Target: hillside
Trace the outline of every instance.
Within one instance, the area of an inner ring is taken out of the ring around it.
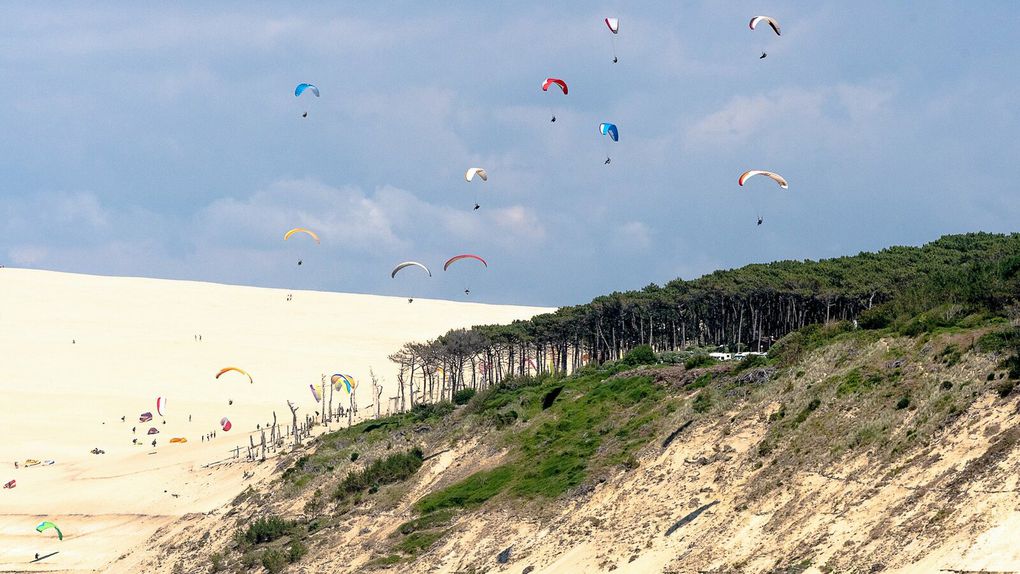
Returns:
[[[809,326],[782,339],[765,358],[718,364],[695,352],[676,364],[663,364],[646,348],[638,348],[618,363],[587,367],[570,376],[513,377],[474,395],[460,393],[457,404],[438,403],[329,434],[270,463],[278,471],[213,512],[186,517],[151,538],[148,550],[124,557],[116,566],[126,571],[179,572],[217,571],[388,572],[937,572],[1010,572],[1020,570],[1020,548],[1014,542],[1020,519],[1015,500],[1020,488],[1020,435],[1018,331],[1007,319],[972,315],[969,325],[908,330],[855,328],[848,322]]]

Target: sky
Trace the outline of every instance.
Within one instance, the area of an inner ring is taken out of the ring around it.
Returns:
[[[596,296],[753,263],[850,255],[894,245],[921,245],[951,232],[1017,232],[1020,195],[1013,171],[1019,158],[1020,20],[1014,2],[985,2],[705,1],[397,2],[237,2],[0,4],[0,265],[85,273],[170,278],[250,285],[551,306],[585,303]],[[763,177],[739,188],[737,177],[748,168],[776,171],[790,182],[785,192]],[[757,13],[778,19],[783,36],[747,24]],[[447,257],[474,252],[489,261],[487,269],[468,259],[442,271]],[[391,278],[390,269],[405,259],[427,264],[432,279],[412,267]],[[283,242],[284,231],[299,225],[319,232],[320,246],[301,234]],[[546,76],[565,79],[569,95],[539,89]],[[464,182],[464,171],[475,166],[487,169],[489,182]],[[619,143],[598,135],[600,121],[618,124]],[[300,82],[317,84],[322,97],[293,97]],[[613,38],[602,20],[620,18],[613,65]]]

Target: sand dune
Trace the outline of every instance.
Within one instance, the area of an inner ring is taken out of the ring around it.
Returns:
[[[247,433],[270,420],[273,409],[282,419],[288,415],[286,400],[297,401],[303,414],[317,409],[307,385],[340,370],[366,382],[358,403],[369,404],[368,378],[371,367],[386,387],[384,398],[392,394],[396,371],[386,357],[406,341],[428,339],[455,327],[507,322],[550,310],[545,308],[489,305],[418,299],[412,304],[401,298],[299,291],[288,301],[284,290],[138,278],[117,278],[0,268],[0,419],[4,432],[0,447],[0,482],[17,479],[17,488],[0,491],[0,571],[62,571],[99,570],[175,516],[207,511],[233,497],[244,486],[240,468],[203,468],[204,464],[227,457],[234,446],[247,443]],[[155,412],[156,396],[168,396],[167,417],[140,424],[139,412]],[[52,531],[36,534],[34,526],[43,518],[59,523],[66,538],[58,543]],[[235,372],[215,380],[216,371],[225,366],[241,366],[254,376],[254,385]],[[54,459],[55,465],[14,469],[14,461]],[[61,552],[40,563],[28,564],[36,552],[44,553]],[[221,416],[228,416],[235,427],[228,433],[218,429]],[[212,442],[201,442],[201,434],[218,430]],[[168,444],[175,435],[188,438],[188,444]],[[161,431],[155,437],[144,434],[151,426]],[[106,451],[103,455],[88,454],[94,446]],[[145,442],[145,446],[132,446],[133,436]]]

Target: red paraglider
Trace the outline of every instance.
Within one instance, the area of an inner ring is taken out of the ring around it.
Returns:
[[[223,431],[230,431],[232,427],[232,425],[228,418],[224,417],[222,417],[220,423]]]

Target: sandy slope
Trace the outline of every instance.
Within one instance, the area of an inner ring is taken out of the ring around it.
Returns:
[[[243,487],[240,468],[208,469],[202,465],[224,458],[275,410],[282,420],[288,415],[285,400],[298,401],[304,414],[317,408],[307,385],[318,382],[322,373],[347,372],[365,382],[359,403],[371,403],[368,380],[370,366],[386,385],[385,400],[395,384],[394,367],[385,357],[406,341],[432,338],[450,328],[523,319],[549,309],[462,303],[418,299],[412,304],[401,298],[299,291],[288,301],[284,290],[148,279],[102,277],[0,268],[0,429],[0,482],[17,479],[16,489],[0,491],[0,571],[99,570],[168,521],[190,512],[206,512],[232,498]],[[165,425],[158,415],[152,423],[138,423],[139,412],[154,411],[156,396],[170,398]],[[51,519],[63,528],[64,540],[33,531],[41,519]],[[216,371],[232,364],[252,372],[255,384],[231,373],[216,381]],[[203,443],[200,436],[217,428],[221,416],[229,416],[235,428]],[[15,469],[13,463],[31,458],[56,460],[56,465]],[[35,552],[46,553],[56,550],[61,553],[37,565],[27,564]],[[161,430],[155,450],[144,432],[152,425]],[[167,444],[174,435],[189,438],[186,445]],[[133,435],[147,440],[147,446],[132,446]],[[106,450],[105,456],[87,453],[93,446]]]

